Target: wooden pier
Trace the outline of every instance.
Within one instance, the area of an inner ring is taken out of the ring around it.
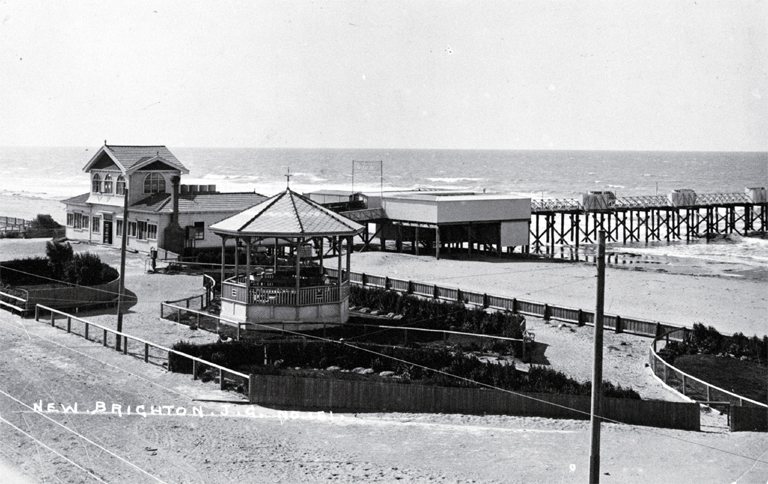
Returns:
[[[733,234],[741,235],[764,234],[768,231],[768,205],[765,198],[748,193],[698,194],[695,204],[684,206],[674,204],[668,197],[664,195],[616,198],[611,200],[609,206],[602,208],[585,207],[578,199],[554,199],[532,200],[530,235],[530,251],[535,252],[554,252],[555,245],[579,248],[579,244],[595,244],[600,230],[605,230],[607,241],[620,243],[684,240],[689,241],[700,237]]]

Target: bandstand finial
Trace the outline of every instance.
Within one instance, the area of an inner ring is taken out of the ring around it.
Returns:
[[[288,167],[288,170],[286,175],[285,176],[287,180],[287,188],[289,188],[290,184],[290,179],[291,175],[290,171],[290,167]]]

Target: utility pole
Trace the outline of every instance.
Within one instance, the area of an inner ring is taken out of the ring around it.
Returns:
[[[119,291],[117,307],[117,331],[122,332],[124,298],[126,257],[127,245],[128,217],[129,193],[128,177],[126,175],[125,179],[123,217],[121,247],[120,276],[119,281]],[[121,352],[121,343],[122,337],[116,334],[116,350]]]
[[[597,265],[597,285],[596,304],[594,324],[594,362],[592,380],[590,457],[589,484],[598,484],[600,479],[600,417],[602,413],[602,375],[603,353],[603,323],[605,276],[605,231],[601,230],[599,234]]]

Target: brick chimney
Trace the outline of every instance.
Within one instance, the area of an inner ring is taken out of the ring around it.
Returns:
[[[179,223],[179,187],[180,177],[176,175],[171,177],[172,189],[171,195],[172,201],[172,211],[170,223],[164,230],[164,239],[163,248],[180,255],[184,252],[185,240],[185,231],[181,227]]]
[[[180,177],[176,175],[171,177],[172,189],[172,211],[171,223],[178,225],[179,223],[179,218],[178,214],[179,208],[179,187]]]

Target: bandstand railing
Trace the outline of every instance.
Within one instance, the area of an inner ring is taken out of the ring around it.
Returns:
[[[225,281],[222,286],[222,299],[247,304],[285,306],[305,306],[338,303],[346,299],[349,295],[349,281],[342,282],[341,286],[333,284],[305,287],[300,287],[297,292],[296,287],[272,287],[252,286],[247,297],[244,277],[240,277],[241,283],[235,282],[235,278]]]

